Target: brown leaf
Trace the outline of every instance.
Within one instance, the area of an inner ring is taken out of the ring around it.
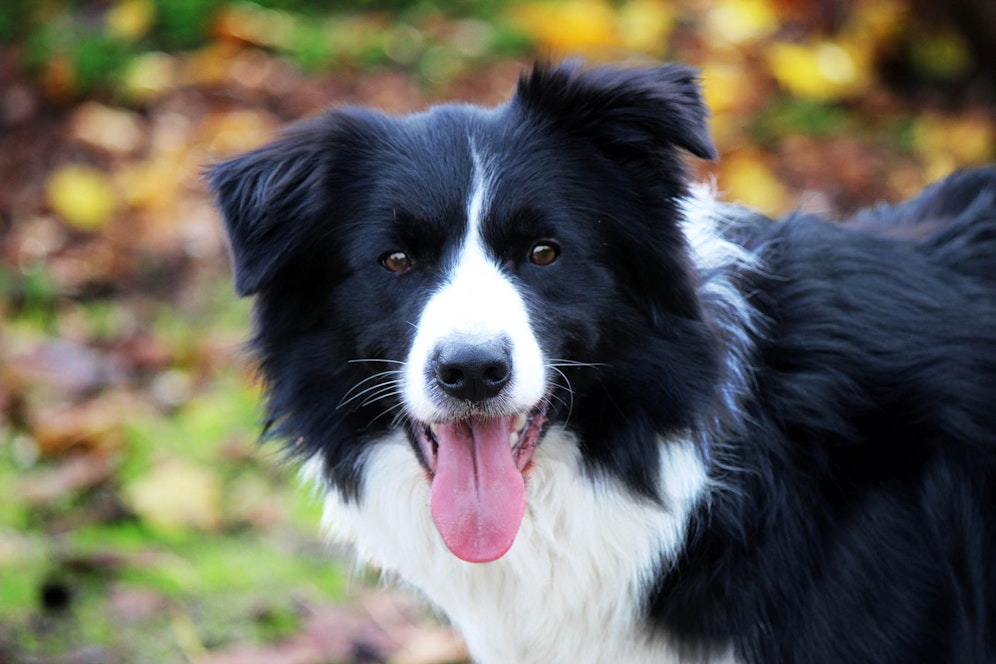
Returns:
[[[88,401],[78,404],[40,402],[28,405],[28,422],[39,452],[44,457],[57,457],[76,450],[92,450],[107,454],[120,448],[123,444],[123,425],[138,413],[149,411],[143,400],[125,392],[109,392]]]
[[[123,382],[126,376],[124,367],[111,361],[101,352],[84,345],[65,340],[57,339],[43,343],[24,353],[6,359],[4,367],[0,368],[0,377],[10,384],[24,388],[31,384],[42,383],[58,390],[70,398]]]
[[[113,474],[113,465],[105,455],[92,454],[77,454],[62,460],[52,467],[28,473],[21,479],[19,492],[21,497],[29,504],[43,504],[52,502],[64,496],[88,489],[107,481]]]
[[[120,585],[112,588],[108,596],[109,608],[116,620],[124,624],[141,622],[163,612],[168,608],[169,600],[164,595],[152,590],[129,586]]]

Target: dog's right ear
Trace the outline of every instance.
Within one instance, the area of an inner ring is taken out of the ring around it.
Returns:
[[[205,175],[224,220],[233,263],[235,288],[239,295],[251,295],[264,288],[272,277],[296,254],[309,245],[318,229],[332,156],[336,151],[332,138],[336,118],[330,114],[293,125],[278,139],[258,149],[210,167]]]
[[[539,63],[520,78],[514,103],[592,141],[608,154],[626,160],[639,155],[656,160],[679,147],[702,159],[716,159],[717,153],[709,134],[707,121],[708,115],[696,70],[674,63],[650,68],[633,68],[601,67],[585,70],[579,60],[569,60],[556,65]]]

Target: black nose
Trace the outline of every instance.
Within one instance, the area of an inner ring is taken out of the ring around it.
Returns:
[[[510,351],[507,342],[490,342],[483,344],[447,344],[438,350],[434,365],[434,374],[436,382],[443,391],[455,398],[477,402],[496,396],[510,380],[512,371]]]

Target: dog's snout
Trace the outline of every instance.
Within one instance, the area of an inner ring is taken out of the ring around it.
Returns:
[[[438,349],[433,366],[434,378],[438,386],[446,393],[452,397],[473,402],[479,402],[497,396],[510,380],[512,373],[511,355],[508,343],[500,341],[481,344],[447,344]]]

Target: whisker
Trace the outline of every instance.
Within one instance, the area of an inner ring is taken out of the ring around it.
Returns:
[[[361,408],[380,400],[393,396],[399,396],[402,394],[402,390],[397,388],[395,385],[385,385],[383,390],[371,395],[358,406]]]
[[[564,401],[564,399],[558,396],[551,395],[551,398],[557,398],[568,410],[565,420],[565,424],[570,421],[573,409],[574,395],[574,391],[569,379],[565,373],[554,364],[548,364],[549,367],[563,378],[565,385],[563,386],[569,397],[569,403]]]
[[[349,360],[348,359],[348,363],[376,362],[386,363],[390,363],[402,365],[405,363],[403,361],[390,359],[380,358],[357,358]]]
[[[571,404],[566,400],[564,398],[554,394],[551,394],[548,398],[552,401],[554,401],[562,405],[568,409],[569,413],[571,409]]]
[[[369,424],[371,425],[385,415],[395,410],[401,409],[403,405],[399,402],[384,410],[370,421]],[[397,418],[394,419],[396,420],[392,420],[392,426],[397,426]],[[403,410],[398,414],[403,417],[405,416],[405,411]]]
[[[378,382],[361,390],[359,388],[373,380],[386,376],[397,374],[399,372],[391,370],[379,373],[359,381],[345,393],[336,408],[338,410],[351,402],[369,392],[388,385],[398,384],[401,379],[396,379],[383,382]]]
[[[365,393],[387,383],[377,380],[385,376],[396,372],[383,372],[383,373],[368,377],[358,382],[349,389],[343,396],[337,406],[337,410]],[[379,381],[372,385],[368,385],[363,389],[359,389],[371,381]],[[387,382],[398,382],[398,379],[395,379]]]
[[[587,367],[591,368],[606,367],[610,367],[611,365],[604,363],[592,363],[563,359],[553,359],[546,363],[548,366],[555,367]]]
[[[396,381],[390,381],[390,382],[379,384],[371,387],[355,395],[352,400],[363,398],[363,400],[358,407],[362,408],[372,402],[382,398],[382,395],[392,392],[400,394],[399,383]]]
[[[391,426],[396,427],[400,427],[406,424],[415,423],[409,412],[405,409],[400,407],[403,405],[399,403],[386,410],[374,420],[393,410],[399,410],[392,419]]]

